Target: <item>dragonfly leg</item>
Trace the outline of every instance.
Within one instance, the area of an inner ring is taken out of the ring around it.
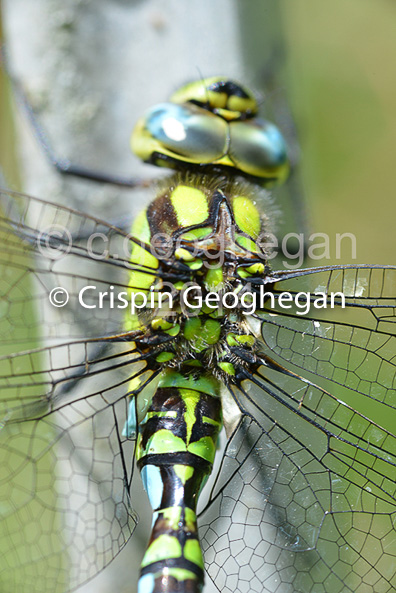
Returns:
[[[201,593],[204,580],[203,558],[198,536],[196,510],[198,496],[212,469],[218,434],[221,427],[221,398],[202,392],[199,379],[194,386],[198,390],[172,387],[158,387],[146,416],[140,426],[137,455],[141,475],[153,509],[153,527],[150,539],[141,567],[141,574],[138,589],[139,593]],[[182,376],[178,373],[172,372],[173,384]]]
[[[50,162],[59,173],[66,176],[71,176],[86,179],[96,182],[131,188],[140,187],[147,187],[151,185],[151,181],[142,179],[125,177],[87,168],[71,162],[67,159],[60,158],[53,149],[45,131],[39,121],[36,113],[21,83],[14,74],[11,69],[7,57],[7,53],[3,45],[1,49],[0,62],[7,73],[13,90],[18,102],[26,114],[31,125],[36,139]]]

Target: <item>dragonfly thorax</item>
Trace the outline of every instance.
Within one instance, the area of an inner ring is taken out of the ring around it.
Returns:
[[[129,283],[132,294],[155,295],[157,306],[153,307],[147,337],[152,345],[154,339],[159,346],[158,362],[177,367],[188,365],[208,367],[215,361],[218,375],[228,380],[235,374],[232,347],[253,349],[255,341],[246,322],[246,306],[251,306],[253,296],[249,279],[256,276],[264,277],[269,271],[265,246],[267,219],[257,210],[258,188],[240,179],[231,180],[220,176],[210,178],[188,174],[178,174],[159,187],[157,197],[141,214],[132,228],[132,235],[137,239],[132,250],[131,263],[137,267],[131,274]],[[129,315],[127,325],[131,330],[147,325],[147,307],[142,314]],[[163,306],[165,294],[171,296]]]

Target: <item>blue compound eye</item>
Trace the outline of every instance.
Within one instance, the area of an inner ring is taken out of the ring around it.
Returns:
[[[163,103],[150,110],[137,124],[132,137],[132,149],[143,161],[149,161],[154,153],[190,163],[201,163],[210,164],[221,158],[227,150],[227,123],[215,115],[191,104],[179,105],[171,103]]]

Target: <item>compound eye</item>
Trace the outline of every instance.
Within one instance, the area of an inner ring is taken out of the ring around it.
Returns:
[[[148,161],[154,152],[161,155],[165,155],[177,160],[199,164],[209,164],[221,157],[227,149],[227,123],[215,115],[192,104],[179,105],[171,103],[163,103],[150,110],[137,124],[132,136],[132,149],[143,161]]]
[[[252,120],[240,122],[231,122],[229,126],[230,132],[230,156],[236,167],[247,174],[265,179],[270,179],[276,182],[282,182],[286,177],[289,170],[289,163],[284,139],[277,127],[271,123],[265,120],[256,118]]]

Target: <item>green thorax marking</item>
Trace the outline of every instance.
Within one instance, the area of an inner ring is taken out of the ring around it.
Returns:
[[[151,305],[126,315],[126,330],[145,329],[147,335],[158,334],[157,344],[164,344],[153,355],[153,361],[162,368],[188,366],[204,367],[211,362],[218,375],[229,381],[236,375],[231,355],[221,346],[228,333],[226,323],[232,313],[239,324],[245,319],[240,312],[220,305],[224,291],[234,293],[237,303],[241,291],[252,276],[264,276],[267,267],[266,256],[260,245],[260,236],[266,232],[265,221],[259,214],[257,188],[243,180],[230,180],[220,176],[210,177],[202,174],[178,173],[159,185],[157,197],[137,218],[131,230],[133,237],[131,263],[136,268],[130,272],[129,290],[138,304],[147,296]],[[183,301],[183,292],[190,282],[200,290],[189,293],[190,309]],[[160,300],[172,285],[172,304],[167,307],[168,299]],[[218,299],[204,302],[208,292],[218,293]],[[201,308],[193,307],[200,302],[196,300],[199,291],[202,302]],[[242,326],[235,334],[247,334]]]
[[[186,227],[203,223],[207,219],[209,214],[208,201],[204,192],[200,189],[185,185],[178,185],[173,191],[170,196],[171,203],[175,211],[178,222],[181,227]]]
[[[219,340],[221,331],[221,322],[211,319],[201,320],[200,317],[195,317],[187,320],[184,326],[184,335],[189,342],[192,349],[197,352],[200,352],[204,350],[209,346],[216,344]]]

